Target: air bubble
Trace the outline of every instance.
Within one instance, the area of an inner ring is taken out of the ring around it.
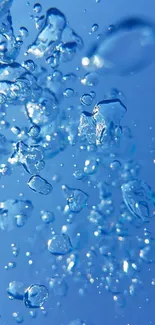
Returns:
[[[80,119],[79,132],[79,136],[86,139],[89,144],[94,144],[99,145],[105,147],[109,147],[115,145],[118,141],[120,137],[121,133],[121,128],[120,123],[126,112],[126,108],[124,104],[118,99],[111,99],[107,100],[104,100],[96,104],[91,114],[85,111],[81,114]]]
[[[14,262],[8,262],[6,266],[5,264],[5,268],[4,266],[5,270],[11,270],[15,268],[16,268],[17,264]]]
[[[132,214],[133,215],[137,218],[144,222],[149,222],[153,214],[155,202],[155,198],[154,194],[149,186],[143,181],[141,181],[136,179],[134,180],[129,182],[122,185],[122,192],[124,201],[127,207]]]
[[[67,199],[67,203],[70,211],[76,213],[78,213],[86,206],[88,198],[88,194],[79,189],[76,189],[70,188],[64,185],[62,188]]]
[[[24,68],[31,72],[35,71],[35,64],[33,60],[27,60],[23,62],[22,65]]]
[[[18,246],[19,245],[13,244],[11,244],[12,253],[14,257],[18,257],[20,250]]]
[[[39,193],[43,195],[47,195],[51,193],[52,189],[53,189],[51,184],[46,181],[45,179],[38,175],[36,175],[31,177],[27,184],[28,184],[29,188],[33,190],[34,192]]]
[[[96,173],[98,164],[96,159],[92,158],[91,159],[87,159],[85,162],[84,171],[86,174],[91,175],[95,173]]]
[[[40,132],[40,127],[36,125],[34,125],[29,129],[28,134],[29,136],[33,138],[37,138],[39,136]]]
[[[19,324],[23,323],[24,322],[24,318],[23,317],[20,313],[21,312],[13,312],[12,315],[15,321]]]
[[[115,24],[115,28],[113,28],[104,33],[96,44],[89,51],[87,56],[82,59],[82,64],[86,69],[91,70],[102,69],[105,73],[106,71],[120,74],[121,75],[126,75],[138,72],[154,61],[155,43],[155,28],[153,24],[149,21],[136,17],[132,18],[132,17],[125,20],[119,22]]]
[[[59,40],[60,40],[63,31],[66,26],[66,19],[64,15],[58,9],[54,8],[51,8],[47,11],[46,16],[45,23],[39,34],[33,44],[29,46],[28,51],[30,53],[36,56],[37,57],[42,57],[44,56],[46,52],[48,52],[54,48]]]
[[[96,32],[99,28],[98,24],[93,24],[91,30],[92,32]]]
[[[54,221],[55,219],[54,213],[47,210],[41,210],[40,214],[41,216],[42,221],[46,224],[48,224]]]
[[[48,291],[45,285],[34,284],[32,285],[26,289],[24,296],[24,302],[27,308],[39,308],[41,307],[47,302],[49,294],[48,295]]]
[[[85,176],[82,170],[76,170],[73,174],[74,177],[78,180],[82,180]]]
[[[148,238],[144,240],[144,242],[145,246],[141,249],[139,255],[142,260],[147,263],[155,263],[155,253],[154,255],[155,249],[155,239],[153,238]]]
[[[37,30],[41,30],[44,26],[45,22],[45,16],[43,15],[39,17],[35,17],[35,26]]]
[[[22,282],[16,281],[12,281],[11,283],[10,281],[8,288],[7,287],[7,292],[10,298],[19,300],[23,300],[24,292],[24,286]]]
[[[40,3],[36,3],[33,8],[33,11],[36,13],[40,13],[42,11],[42,7]]]
[[[22,164],[26,171],[31,174],[39,173],[44,167],[44,163],[43,158],[44,158],[43,153],[41,146],[29,146],[24,143],[25,142],[19,141],[16,145],[15,150],[13,154],[9,160],[9,162],[13,164],[18,162]]]
[[[63,94],[65,96],[63,97],[70,98],[74,96],[74,90],[71,88],[67,88],[64,92]]]
[[[72,249],[72,245],[69,236],[66,234],[58,234],[60,235],[55,235],[50,239],[49,239],[47,244],[48,250],[51,254],[56,255],[65,255],[69,253]]]
[[[24,37],[24,38],[29,36],[29,33],[26,27],[20,27],[19,31],[22,37]]]
[[[89,106],[92,104],[93,100],[92,96],[89,94],[85,94],[81,96],[80,101],[82,105]]]
[[[37,314],[35,310],[30,310],[29,314],[32,318],[36,318]]]

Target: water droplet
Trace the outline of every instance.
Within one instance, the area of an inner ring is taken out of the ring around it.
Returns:
[[[45,179],[38,175],[36,175],[31,177],[27,184],[28,184],[29,188],[36,192],[41,194],[43,195],[47,195],[51,193],[52,189],[53,189],[51,184],[46,181]]]
[[[48,299],[48,292],[47,288],[44,285],[34,284],[30,286],[26,289],[24,296],[24,302],[27,308],[39,308],[45,304]]]
[[[115,24],[115,28],[109,30],[104,33],[96,44],[89,51],[87,56],[82,59],[82,63],[84,67],[90,70],[103,69],[104,73],[107,71],[117,73],[122,75],[126,75],[138,72],[146,66],[150,64],[154,61],[155,43],[155,30],[154,26],[150,21],[144,20],[140,18],[129,18]]]
[[[69,236],[66,234],[58,234],[60,235],[55,235],[50,239],[49,239],[47,244],[49,252],[53,254],[54,255],[63,255],[68,254],[72,249],[72,245]]]

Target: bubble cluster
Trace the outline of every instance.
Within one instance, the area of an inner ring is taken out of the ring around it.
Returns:
[[[63,12],[56,8],[45,9],[41,3],[28,4],[31,23],[34,24],[36,36],[30,40],[31,30],[21,23],[18,28],[18,36],[12,22],[10,9],[14,2],[3,0],[0,3],[0,149],[1,156],[0,175],[2,196],[0,204],[0,230],[4,232],[11,256],[3,266],[9,280],[6,284],[6,295],[10,303],[19,308],[13,311],[12,318],[18,323],[24,323],[24,318],[19,311],[20,303],[31,318],[46,316],[54,306],[61,307],[61,301],[72,292],[72,285],[81,298],[88,294],[90,286],[94,287],[100,295],[106,289],[117,308],[123,309],[129,296],[135,296],[144,286],[141,274],[142,267],[155,263],[155,241],[152,224],[155,213],[155,195],[153,190],[141,176],[141,165],[135,159],[136,146],[132,131],[125,123],[128,119],[128,103],[125,94],[115,87],[99,94],[98,84],[102,81],[101,71],[125,75],[136,73],[154,61],[155,43],[155,28],[153,23],[140,18],[128,18],[108,27],[105,34],[97,35],[99,28],[98,23],[94,23],[88,33],[90,39],[96,38],[96,42],[79,64],[78,56],[83,55],[83,40],[72,28]],[[88,323],[76,317],[69,325],[85,325]],[[45,306],[48,301],[50,306],[46,311]],[[11,188],[7,182],[10,178]]]

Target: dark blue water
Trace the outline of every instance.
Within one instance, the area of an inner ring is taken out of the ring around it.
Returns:
[[[154,184],[155,150],[154,115],[155,35],[154,1],[150,0],[146,2],[114,0],[44,1],[37,3],[33,1],[17,0],[12,1],[0,0],[0,207],[1,259],[0,324],[10,324],[22,323],[66,325],[145,325],[154,324],[155,256],[155,236],[154,227],[155,203]]]

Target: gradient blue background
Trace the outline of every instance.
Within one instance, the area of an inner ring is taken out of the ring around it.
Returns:
[[[24,227],[7,233],[1,232],[0,237],[0,246],[1,250],[0,267],[1,282],[0,289],[0,324],[12,325],[16,322],[12,317],[12,312],[20,311],[25,320],[25,324],[33,323],[39,325],[43,324],[66,325],[71,321],[77,318],[85,320],[86,324],[103,325],[147,325],[155,323],[154,301],[155,289],[150,283],[155,274],[155,265],[144,266],[141,273],[141,277],[144,282],[144,288],[138,295],[127,300],[126,306],[121,313],[116,312],[111,295],[104,290],[99,295],[95,284],[89,287],[84,298],[78,295],[76,286],[69,282],[69,292],[66,298],[60,299],[50,297],[46,308],[49,315],[45,316],[39,313],[37,318],[31,319],[26,308],[18,301],[9,301],[6,292],[6,288],[9,282],[13,280],[24,281],[28,286],[29,283],[44,282],[47,267],[52,269],[52,258],[49,262],[49,256],[44,251],[44,244],[48,238],[48,231],[45,229],[38,232],[32,246],[28,243],[27,238],[35,235],[37,225],[41,224],[39,211],[46,208],[55,212],[56,216],[56,222],[53,228],[60,230],[64,222],[61,212],[56,210],[56,206],[64,204],[63,196],[59,196],[61,184],[66,183],[71,186],[77,186],[76,182],[72,175],[73,165],[77,162],[72,156],[75,150],[70,148],[51,160],[46,170],[42,175],[52,181],[52,176],[59,173],[62,177],[62,182],[53,184],[54,190],[50,197],[39,196],[31,191],[27,186],[28,175],[24,173],[22,167],[15,168],[12,176],[1,179],[0,196],[1,201],[7,198],[17,198],[21,192],[26,199],[31,199],[35,208],[31,218]],[[136,75],[125,77],[112,76],[100,76],[100,82],[96,89],[96,102],[102,100],[104,95],[113,87],[118,88],[125,96],[128,110],[123,123],[128,125],[131,129],[135,138],[136,148],[136,158],[141,162],[142,168],[141,177],[145,180],[155,189],[154,178],[155,165],[153,163],[153,156],[149,153],[152,145],[152,138],[155,134],[154,130],[155,110],[155,63]],[[97,35],[88,35],[94,22],[98,24],[100,34],[108,25],[113,24],[122,18],[134,15],[143,16],[155,20],[155,5],[154,0],[143,1],[137,0],[103,0],[99,3],[95,3],[95,0],[42,0],[43,13],[50,7],[56,7],[64,13],[71,27],[83,38],[84,44],[83,54]],[[18,35],[19,27],[24,26],[29,30],[29,36],[25,42],[25,49],[35,38],[37,33],[33,21],[29,17],[33,12],[33,6],[35,2],[31,1],[28,7],[25,0],[15,0],[11,10],[15,34]],[[84,72],[80,65],[82,53],[80,53],[73,62],[66,64],[62,67],[63,71],[76,73],[76,68],[80,67],[78,75],[83,76]],[[16,118],[16,125],[22,126],[27,123],[25,118],[19,111],[19,106],[10,108],[8,113],[9,119]],[[20,256],[15,260],[11,253],[11,243],[17,243],[20,248]],[[75,100],[78,105],[80,94],[87,92],[87,88],[82,88],[79,82],[72,86],[79,94]],[[4,267],[8,262],[14,260],[18,263],[15,269],[5,271]],[[32,251],[33,266],[29,266],[25,251]],[[17,61],[21,62],[23,58],[24,48]],[[152,232],[155,236],[154,222],[151,223]],[[56,306],[57,301],[61,302],[60,308]],[[37,277],[35,272],[38,268],[39,272]],[[84,225],[82,219],[80,224]],[[59,166],[63,163],[64,167]]]

